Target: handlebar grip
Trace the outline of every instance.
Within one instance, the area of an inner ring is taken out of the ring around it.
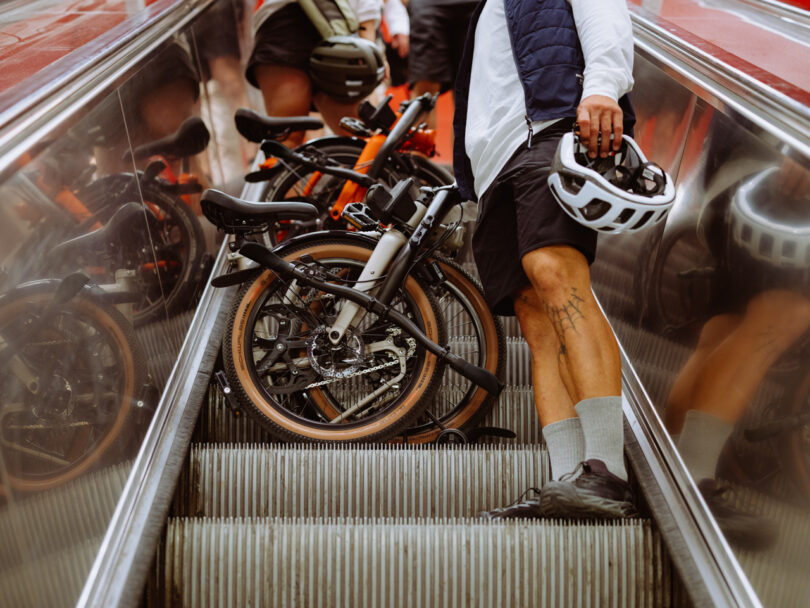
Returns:
[[[485,369],[476,366],[451,352],[447,352],[444,358],[450,366],[492,395],[499,395],[504,386],[495,375]]]
[[[252,242],[247,242],[240,247],[239,252],[245,257],[271,270],[278,272],[282,272],[289,271],[292,266],[290,263],[284,260],[268,248],[258,243]]]

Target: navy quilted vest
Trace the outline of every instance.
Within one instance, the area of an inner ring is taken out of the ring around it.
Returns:
[[[574,116],[582,93],[582,74],[584,70],[584,59],[577,33],[570,4],[567,0],[503,0],[505,4],[505,12],[517,71],[524,89],[527,114],[532,122]],[[462,195],[469,200],[476,200],[470,163],[465,150],[465,130],[475,31],[477,23],[486,0],[482,0],[472,17],[455,86],[454,145],[454,170]],[[625,113],[625,132],[630,135],[635,121],[629,99],[625,95],[619,102]]]

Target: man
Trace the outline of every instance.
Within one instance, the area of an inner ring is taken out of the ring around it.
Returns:
[[[463,196],[480,199],[473,250],[490,306],[497,314],[516,314],[531,351],[535,400],[550,458],[552,479],[542,490],[540,497],[486,514],[493,518],[528,517],[626,517],[636,513],[623,459],[623,418],[621,406],[620,357],[616,341],[590,290],[589,265],[595,256],[596,232],[571,220],[555,201],[546,183],[559,138],[577,122],[580,134],[592,158],[606,156],[619,147],[624,130],[632,126],[632,111],[624,95],[632,88],[633,39],[625,0],[487,0],[474,14],[456,86],[454,168]]]

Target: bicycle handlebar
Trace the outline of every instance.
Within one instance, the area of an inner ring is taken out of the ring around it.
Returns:
[[[339,166],[334,166],[314,161],[309,157],[302,153],[291,149],[280,142],[273,140],[266,140],[262,142],[261,147],[266,156],[274,156],[282,160],[300,164],[309,169],[313,169],[321,172],[355,182],[367,188],[373,185],[377,184],[377,180],[366,174]]]

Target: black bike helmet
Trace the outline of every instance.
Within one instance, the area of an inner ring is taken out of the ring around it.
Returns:
[[[310,57],[310,75],[314,88],[337,100],[349,102],[362,99],[371,93],[383,79],[385,70],[382,52],[373,41],[355,36],[334,36],[324,40],[314,48]]]

